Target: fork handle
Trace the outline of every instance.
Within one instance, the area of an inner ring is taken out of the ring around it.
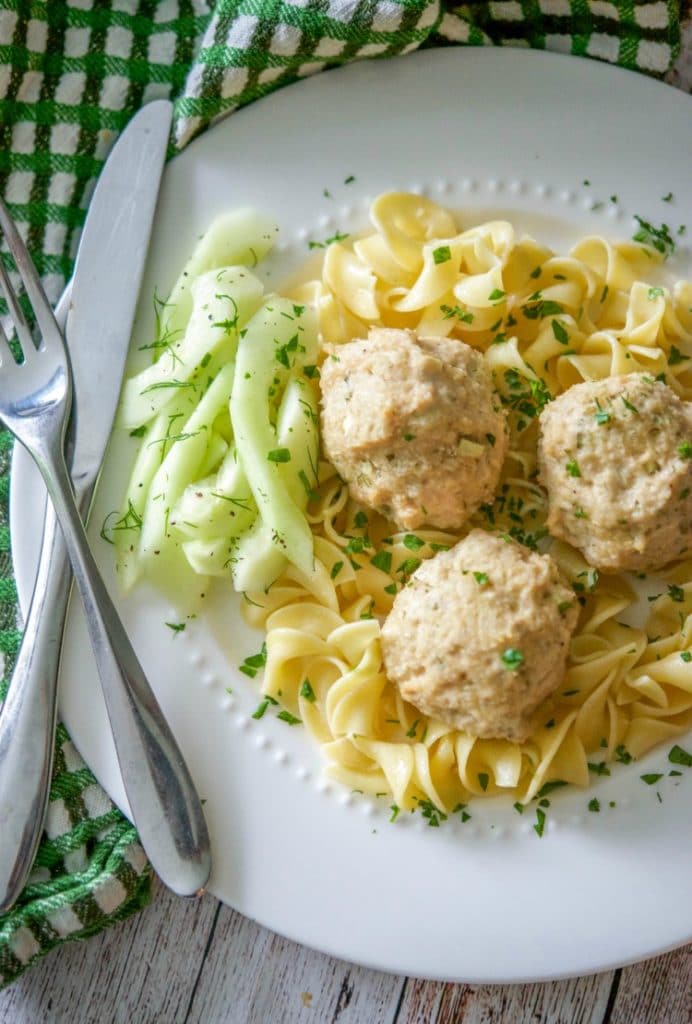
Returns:
[[[53,504],[64,538],[75,581],[83,602],[88,628],[114,739],[119,764],[133,820],[154,869],[167,886],[179,895],[190,896],[200,893],[208,881],[211,865],[208,833],[200,801],[180,751],[142,669],[95,562],[72,492],[59,438],[51,449],[44,451],[37,461]]]
[[[48,799],[53,758],[57,703],[57,679],[62,635],[67,611],[71,580],[65,547],[51,503],[47,501],[43,539],[35,587],[8,695],[0,715],[0,914],[10,908],[19,896],[29,875],[41,836]]]

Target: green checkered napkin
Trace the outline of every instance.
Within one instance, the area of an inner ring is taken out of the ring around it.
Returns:
[[[422,46],[451,44],[531,46],[590,56],[659,76],[669,69],[679,50],[679,4],[666,0],[640,3],[573,0],[516,0],[443,6],[438,0],[220,0],[215,5],[201,0],[0,0],[0,189],[27,241],[50,298],[55,302],[69,277],[91,190],[113,139],[142,104],[159,97],[175,98],[174,146],[178,149],[215,120],[281,86],[329,67],[359,59],[404,54]],[[64,940],[88,937],[145,905],[150,895],[150,870],[133,828],[109,801],[60,726],[47,824],[32,878],[15,909],[0,919],[0,987],[16,978],[28,964]],[[5,659],[0,701],[5,692],[20,639],[16,593],[11,567],[8,516],[10,437],[0,430],[0,657]],[[0,257],[14,278],[14,266],[4,248]],[[0,302],[0,316],[8,329],[6,306]]]

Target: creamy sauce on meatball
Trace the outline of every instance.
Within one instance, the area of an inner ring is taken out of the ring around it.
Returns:
[[[492,498],[508,446],[508,430],[481,354],[461,341],[444,338],[418,338],[412,331],[373,327],[367,338],[330,348],[321,370],[322,408],[322,434],[325,453],[347,484],[353,497],[395,521],[401,528],[412,529],[425,524],[444,529],[459,529],[480,505]]]
[[[692,405],[681,400],[668,386],[645,375],[636,374],[577,384],[547,406],[540,417],[539,465],[541,481],[549,494],[548,530],[579,549],[590,563],[604,572],[657,569],[692,549]]]
[[[398,687],[403,697],[421,711],[474,736],[524,741],[535,728],[534,712],[540,703],[562,683],[570,639],[580,611],[573,591],[562,581],[558,568],[549,556],[537,554],[509,539],[476,529],[457,545],[423,563],[398,595],[382,629],[382,648],[386,674]]]

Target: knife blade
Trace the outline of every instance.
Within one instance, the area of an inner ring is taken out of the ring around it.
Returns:
[[[144,106],[117,141],[97,183],[90,206],[88,223],[80,239],[65,329],[66,340],[71,360],[75,401],[73,413],[74,447],[70,469],[76,493],[95,482],[112,429],[152,226],[171,123],[172,104],[161,99]]]
[[[165,100],[149,104],[132,120],[111,151],[92,198],[78,252],[73,280],[58,308],[59,321],[67,318],[66,334],[75,388],[71,459],[76,498],[82,518],[86,518],[113,421],[157,199],[171,121],[171,105]],[[61,534],[48,501],[35,588],[7,700],[0,715],[0,912],[13,905],[27,880],[40,839],[47,806],[53,754],[57,704],[56,695],[60,650],[72,578]],[[210,870],[206,827],[200,810],[189,829],[194,848],[201,852],[183,888],[202,889]]]

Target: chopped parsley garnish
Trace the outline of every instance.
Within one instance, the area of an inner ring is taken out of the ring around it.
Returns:
[[[474,314],[471,312],[463,309],[457,305],[453,307],[444,304],[439,307],[441,311],[444,315],[444,319],[448,319],[455,317],[462,322],[470,324],[473,323],[474,318]]]
[[[667,360],[669,365],[677,365],[685,361],[689,361],[690,356],[683,354],[675,345],[671,345],[670,353]]]
[[[308,241],[308,247],[310,250],[327,248],[329,245],[343,241],[349,237],[349,233],[342,233],[338,231],[333,235],[322,242],[318,241]]]
[[[670,256],[675,250],[675,243],[670,233],[669,228],[664,222],[659,229],[639,216],[635,214],[635,219],[639,225],[639,228],[633,236],[633,240],[651,246],[665,257]]]
[[[620,396],[623,403],[626,409],[635,414],[638,414],[638,409],[624,396]]]
[[[267,454],[267,460],[276,463],[286,463],[291,461],[291,454],[289,448],[277,448],[279,449],[270,450]]]
[[[533,320],[542,319],[551,316],[555,316],[564,313],[564,309],[561,304],[552,300],[546,300],[538,297],[536,300],[531,301],[522,307],[523,315],[528,319]]]
[[[419,800],[419,808],[422,815],[428,822],[429,827],[439,827],[441,821],[446,821],[448,817],[429,800]]]
[[[285,709],[283,709],[277,714],[277,718],[282,721],[292,726],[301,723],[301,719],[295,716]]]
[[[622,743],[616,747],[615,754],[615,760],[626,765],[632,763],[633,757],[626,749]]]
[[[311,703],[315,703],[316,696],[310,681],[306,678],[302,684],[299,692],[301,696]]]
[[[574,606],[574,601],[563,601],[558,604],[558,613],[563,614]],[[577,691],[569,691],[572,692],[579,692]]]
[[[657,298],[664,296],[664,292],[663,288],[659,287],[651,287],[648,291],[648,296],[649,300],[653,301]]]
[[[506,294],[506,292],[500,289],[496,288],[488,295],[488,300],[492,302],[498,301],[504,298]]]
[[[692,662],[692,652],[688,651],[683,651],[680,655],[681,660],[686,663]]]
[[[557,320],[553,319],[551,323],[553,334],[555,338],[560,344],[567,345],[569,342],[569,334],[561,322]]]
[[[524,662],[524,656],[522,652],[515,648],[509,647],[504,650],[500,656],[500,658],[504,666],[508,669],[514,671],[518,670]]]
[[[432,252],[434,263],[437,265],[450,261],[452,257],[450,247],[448,246],[439,246]]]
[[[578,519],[588,519],[589,517],[588,515],[581,506],[577,506],[574,511],[574,517]]]
[[[319,377],[319,371],[316,365],[305,365],[303,368],[304,375],[310,379],[313,379]]]
[[[641,780],[645,782],[648,785],[653,785],[659,781],[663,777],[663,773],[648,773],[640,776]]]
[[[383,588],[385,592],[391,595],[396,595],[397,591],[397,587],[396,583],[392,583]]]
[[[598,400],[596,400],[597,411],[594,415],[595,420],[598,425],[603,425],[611,421],[611,414],[607,411],[602,409]]]
[[[537,793],[535,799],[542,799],[557,789],[565,787],[568,783],[564,780],[557,779],[545,783]]]
[[[351,537],[343,551],[349,554],[362,553],[366,547],[371,547],[370,540],[366,537]]]
[[[400,812],[399,806],[395,804],[390,805],[391,815],[389,820],[391,823],[395,822]]]
[[[175,634],[179,633],[185,630],[186,626],[185,622],[181,623],[177,623],[167,622],[164,624]]]
[[[513,808],[517,811],[518,814],[523,814],[525,809],[523,804],[517,801],[513,804]]]
[[[491,433],[486,433],[485,437],[491,447],[494,447],[496,443],[496,436]]]
[[[486,572],[474,571],[473,574],[474,578],[478,584],[482,586],[487,584],[489,581],[489,577]]]
[[[577,478],[581,477],[581,472],[578,464],[575,459],[571,459],[566,463],[565,468],[569,476]]]
[[[420,722],[420,719],[416,719],[406,733],[406,736],[410,738],[415,738],[417,728]]]
[[[692,767],[692,755],[677,744],[670,750],[668,757],[669,762],[687,767]]]
[[[247,657],[239,667],[239,670],[249,677],[254,678],[260,669],[265,666],[267,657],[267,650],[266,643],[263,643],[261,650],[257,654]]]
[[[600,776],[610,776],[610,770],[605,762],[600,762],[594,763],[588,762],[588,769],[593,773]]]
[[[462,803],[458,803],[453,809],[452,814],[459,814],[461,822],[464,823],[471,819],[471,816],[466,809],[467,805]]]
[[[372,565],[386,573],[391,572],[392,556],[392,552],[381,550],[374,555],[370,560]]]
[[[396,572],[404,577],[407,577],[414,573],[419,567],[421,563],[421,560],[416,558],[411,558],[403,561],[397,568]]]
[[[692,459],[692,443],[688,442],[682,442],[678,447],[678,453],[682,459]]]
[[[417,551],[425,545],[425,541],[413,534],[408,534],[404,536],[403,541],[404,546],[410,550]]]
[[[489,774],[481,771],[478,775],[479,784],[482,790],[486,792],[489,782]]]
[[[539,837],[543,836],[546,817],[545,811],[539,807],[536,811],[536,822],[533,826],[534,830]]]
[[[593,798],[588,805],[588,810],[591,812],[596,813],[600,812],[600,808],[601,809],[599,800],[597,798]]]
[[[519,431],[524,430],[530,421],[537,416],[552,397],[544,381],[540,379],[536,380],[525,377],[514,368],[509,368],[504,371],[504,380],[511,394],[509,396],[501,395],[501,401],[520,416],[517,426]]]
[[[667,586],[667,594],[673,602],[679,603],[683,603],[685,598],[685,593],[682,587],[672,584]]]
[[[330,574],[331,579],[334,580],[338,575],[343,567],[344,563],[343,561],[336,561],[332,566]]]
[[[146,432],[146,426],[142,425],[133,429],[129,432],[129,436],[139,438],[143,437]]]
[[[292,365],[290,358],[290,354],[298,351],[299,343],[298,335],[296,334],[287,342],[275,350],[275,359],[286,368],[290,369]]]
[[[260,720],[264,715],[266,711],[269,706],[270,702],[269,698],[266,698],[262,701],[261,701],[257,708],[251,717],[256,720]]]

